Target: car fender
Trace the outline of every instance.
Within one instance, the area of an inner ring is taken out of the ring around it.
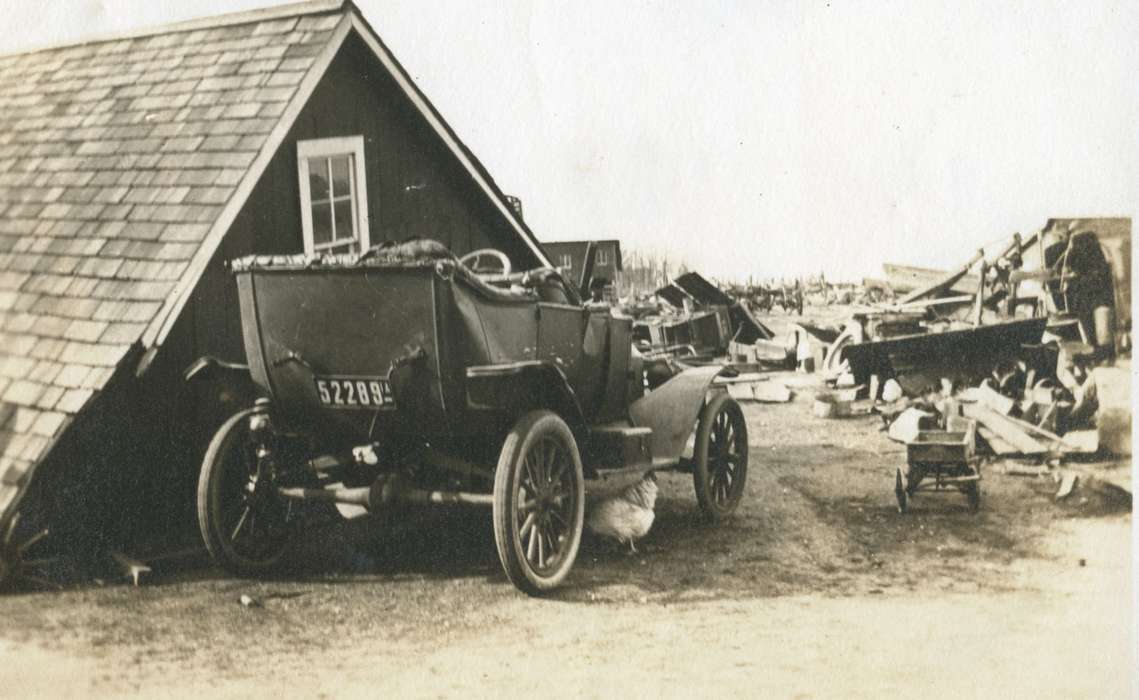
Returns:
[[[577,435],[584,429],[586,422],[580,402],[562,369],[552,361],[535,360],[488,365],[469,366],[466,370],[466,393],[467,407],[472,410],[493,411],[513,416],[535,408],[547,408],[559,414]]]
[[[682,454],[693,431],[709,391],[718,390],[712,386],[713,381],[726,368],[717,365],[686,368],[629,406],[630,419],[635,427],[649,427],[652,431],[652,452],[654,459],[676,459]]]

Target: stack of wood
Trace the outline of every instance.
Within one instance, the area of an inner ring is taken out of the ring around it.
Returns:
[[[1100,451],[1100,436],[1094,424],[1098,405],[1095,372],[1088,372],[1077,378],[1070,370],[1062,367],[1057,371],[1057,380],[1034,381],[1031,369],[1016,382],[994,376],[973,387],[957,388],[945,379],[941,394],[928,396],[919,401],[908,401],[893,412],[882,409],[892,438],[906,443],[931,421],[943,421],[946,415],[962,415],[977,422],[977,434],[993,454],[1000,456],[1024,456],[1028,458],[1061,458],[1069,454],[1094,454]]]

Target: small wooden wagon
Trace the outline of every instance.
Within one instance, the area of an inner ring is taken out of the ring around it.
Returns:
[[[948,416],[946,430],[922,430],[914,440],[907,444],[907,465],[897,468],[895,478],[895,493],[899,512],[906,512],[909,500],[920,490],[941,492],[954,489],[963,493],[971,510],[976,511],[980,505],[980,480],[979,459],[976,454],[976,424],[974,420],[957,416]]]

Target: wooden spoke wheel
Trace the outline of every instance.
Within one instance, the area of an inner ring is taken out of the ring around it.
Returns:
[[[530,595],[537,595],[555,588],[562,582],[572,567],[579,548],[584,520],[584,483],[582,463],[575,439],[566,423],[552,411],[539,410],[528,413],[519,420],[508,435],[500,454],[495,476],[493,507],[493,520],[496,545],[501,563],[509,579],[516,587]]]
[[[714,521],[722,520],[735,510],[741,500],[746,482],[748,462],[748,438],[746,422],[738,404],[725,393],[718,393],[702,408],[697,428],[694,450],[694,485],[699,506],[706,515]]]
[[[216,433],[207,450],[200,474],[197,496],[197,510],[200,530],[207,549],[216,561],[232,573],[244,576],[261,574],[271,570],[280,562],[288,544],[291,514],[291,504],[276,493],[276,485],[262,458],[258,457],[256,444],[251,435],[249,425],[253,408],[232,416]]]

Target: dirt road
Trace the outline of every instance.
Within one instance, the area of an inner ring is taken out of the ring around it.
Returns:
[[[803,391],[790,405],[746,405],[752,455],[747,497],[734,518],[717,527],[698,520],[689,477],[663,475],[657,522],[635,557],[588,538],[566,588],[548,600],[530,600],[515,592],[498,569],[489,519],[484,511],[426,512],[391,523],[354,524],[316,533],[304,549],[305,568],[276,581],[241,581],[209,569],[154,574],[140,588],[118,585],[0,598],[0,695],[15,697],[95,695],[199,696],[205,691],[231,697],[408,696],[688,697],[699,694],[786,697],[879,697],[903,693],[925,697],[1129,697],[1131,693],[1131,517],[1127,507],[1100,493],[1078,490],[1065,504],[1054,503],[1052,480],[1008,476],[986,469],[981,513],[971,514],[962,496],[922,497],[904,517],[893,508],[892,473],[905,454],[879,432],[874,417],[825,422],[810,416],[810,397]],[[262,604],[245,609],[237,600],[244,592]]]

